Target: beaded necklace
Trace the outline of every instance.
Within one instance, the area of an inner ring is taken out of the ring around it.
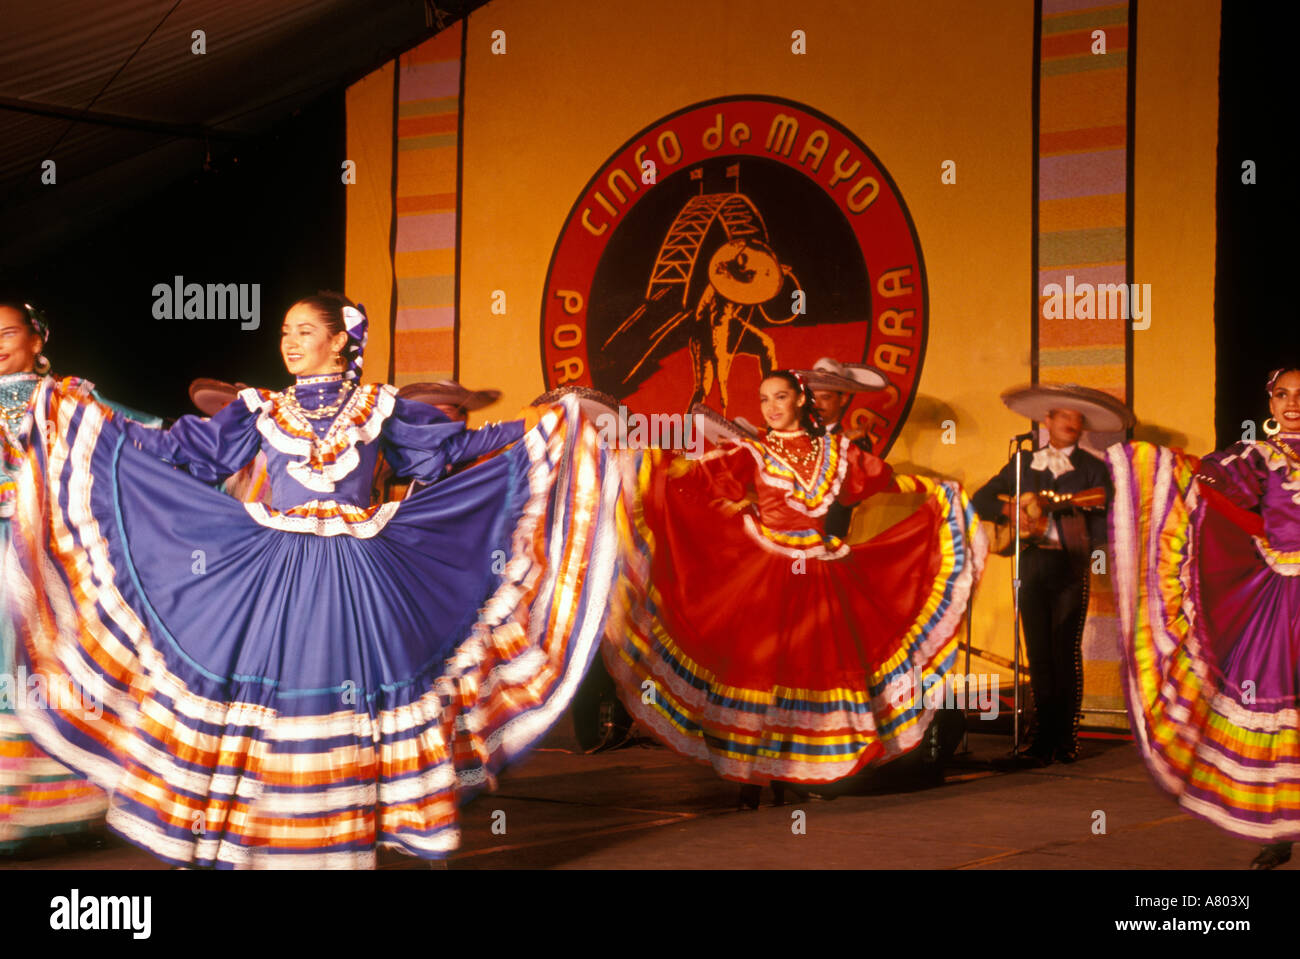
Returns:
[[[777,458],[789,465],[805,488],[816,475],[815,465],[819,462],[822,455],[823,437],[811,437],[802,430],[785,431],[769,430],[767,436],[768,445]],[[786,446],[784,440],[803,436],[809,440],[810,446],[806,452],[799,452]],[[810,467],[814,467],[806,483],[802,468],[806,469]]]
[[[26,413],[30,399],[41,377],[32,372],[20,372],[0,377],[0,411],[4,424],[10,432],[17,432]]]
[[[340,391],[334,402],[326,403],[311,409],[304,408],[298,400],[297,391],[300,386],[311,386],[336,382],[342,384],[343,373],[303,377],[285,391],[285,403],[291,413],[296,414],[308,420],[324,420],[337,415],[348,398],[348,394],[344,390]]]
[[[317,437],[308,414],[317,410],[304,410],[288,390],[281,394],[280,412],[291,426],[295,427],[300,435],[309,440],[311,449],[308,461],[317,461],[323,452],[335,447],[351,423],[353,410],[365,401],[368,392],[363,388],[357,388],[348,392],[333,406],[335,417],[323,436]],[[311,378],[312,383],[304,381],[298,385],[311,385],[315,382],[327,382],[329,377],[323,379]]]

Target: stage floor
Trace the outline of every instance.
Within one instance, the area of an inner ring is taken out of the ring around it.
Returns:
[[[737,786],[715,778],[707,767],[685,761],[659,746],[635,746],[596,755],[582,755],[563,723],[541,747],[503,775],[498,792],[478,797],[463,810],[463,846],[449,862],[449,869],[1060,869],[1245,869],[1258,849],[1182,812],[1153,785],[1130,742],[1086,739],[1078,763],[1004,773],[992,766],[1009,749],[1009,737],[972,733],[969,752],[951,761],[942,784],[917,789],[881,784],[871,791],[828,800],[787,797],[788,805],[776,808],[767,789],[759,811],[736,810]],[[75,852],[59,839],[48,840],[24,861],[0,858],[0,870],[167,869],[150,856],[113,837],[105,848]],[[427,868],[422,862],[387,851],[380,860],[382,869]],[[1105,814],[1105,834],[1093,834],[1098,811]],[[801,812],[804,833],[795,833]],[[1282,869],[1300,869],[1296,860]]]

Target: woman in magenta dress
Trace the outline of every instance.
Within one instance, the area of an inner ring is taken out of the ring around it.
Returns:
[[[696,460],[649,451],[625,487],[624,570],[602,655],[628,709],[642,726],[681,754],[709,763],[724,778],[745,784],[741,802],[756,807],[761,784],[789,782],[816,784],[832,782],[904,753],[919,743],[943,700],[944,683],[957,662],[957,631],[987,550],[973,512],[958,485],[895,475],[883,461],[821,428],[809,392],[797,375],[783,370],[763,380],[759,399],[769,428],[761,440],[743,439]],[[925,491],[929,496],[918,511],[868,542],[852,546],[825,532],[825,515],[832,502],[852,504],[884,490]]]
[[[1276,370],[1267,381],[1271,420],[1265,423],[1266,439],[1243,442],[1199,459],[1146,443],[1117,444],[1107,452],[1117,494],[1111,514],[1116,593],[1125,641],[1125,686],[1134,737],[1153,777],[1183,808],[1239,837],[1267,844],[1251,866],[1272,869],[1291,858],[1291,842],[1300,837],[1300,589],[1300,368]]]
[[[457,807],[544,733],[564,711],[599,644],[615,569],[618,477],[573,399],[541,411],[532,430],[520,421],[470,430],[427,405],[400,400],[391,386],[358,383],[365,315],[338,295],[320,295],[295,303],[286,316],[280,351],[297,383],[283,392],[248,389],[209,420],[187,415],[166,431],[150,431],[104,415],[103,407],[46,382],[36,391],[18,482],[14,537],[20,654],[30,669],[97,694],[98,715],[74,708],[20,710],[22,719],[43,748],[111,793],[107,826],[168,862],[180,866],[329,868],[374,866],[380,846],[439,860],[459,845]],[[267,456],[272,502],[239,502],[216,487],[262,450]],[[418,487],[401,502],[370,505],[371,479],[379,450]],[[452,466],[497,454],[449,477]]]

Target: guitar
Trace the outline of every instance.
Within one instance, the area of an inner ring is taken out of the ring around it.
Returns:
[[[1062,493],[1051,491],[1021,493],[1020,499],[1022,544],[1045,541],[1050,528],[1051,514],[1071,510],[1093,510],[1104,509],[1106,505],[1106,493],[1104,487],[1094,487],[1074,493]],[[998,498],[1003,504],[1004,520],[983,523],[990,545],[990,551],[1001,556],[1014,555],[1014,497],[1002,493]]]

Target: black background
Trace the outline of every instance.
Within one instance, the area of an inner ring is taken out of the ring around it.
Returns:
[[[213,143],[207,170],[202,144],[195,150],[194,169],[181,180],[162,187],[150,199],[24,270],[0,272],[2,295],[34,302],[46,312],[52,330],[48,350],[55,375],[78,375],[92,380],[105,397],[168,418],[195,411],[188,398],[188,384],[199,376],[277,389],[291,382],[279,356],[279,330],[285,311],[296,299],[321,289],[342,289],[345,251],[345,186],[342,181],[345,141],[344,91],[340,89],[318,99],[256,140],[235,145]],[[153,313],[155,283],[172,284],[178,274],[188,283],[260,283],[260,326],[243,331],[239,320],[155,320]]]
[[[1242,421],[1267,418],[1266,377],[1270,369],[1300,362],[1300,318],[1290,283],[1295,275],[1297,189],[1293,161],[1286,148],[1296,112],[1293,40],[1299,18],[1293,5],[1224,0],[1222,13],[1215,303],[1216,337],[1216,445],[1220,449],[1242,439]],[[1257,184],[1248,186],[1241,183],[1243,160],[1256,161]],[[1177,369],[1170,369],[1170,389],[1185,389]]]

